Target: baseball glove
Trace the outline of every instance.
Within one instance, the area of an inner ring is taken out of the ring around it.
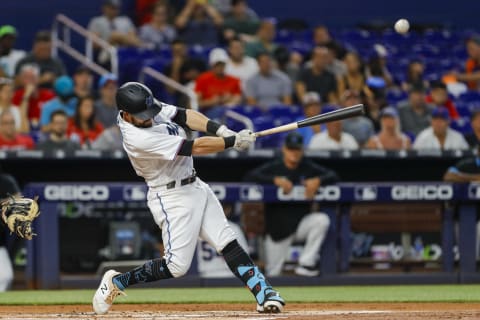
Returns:
[[[32,222],[37,218],[40,213],[37,201],[38,197],[32,199],[21,197],[15,197],[11,196],[0,203],[2,220],[8,227],[11,232],[22,238],[31,240],[34,235],[31,226]]]

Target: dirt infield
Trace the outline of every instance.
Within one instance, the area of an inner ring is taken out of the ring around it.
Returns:
[[[480,304],[464,303],[336,303],[296,304],[287,304],[284,314],[268,315],[255,313],[253,304],[149,304],[145,305],[135,304],[116,304],[106,316],[95,316],[89,305],[19,306],[0,306],[0,318],[9,319],[134,319],[164,320],[175,319],[203,320],[208,319],[228,320],[233,319],[265,320],[284,319],[334,319],[339,320],[362,319],[375,320],[436,319],[456,319],[460,320],[480,319]]]

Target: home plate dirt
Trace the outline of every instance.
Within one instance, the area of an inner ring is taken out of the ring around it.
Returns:
[[[243,319],[256,320],[293,319],[297,320],[306,319],[329,319],[394,320],[416,319],[429,320],[447,319],[466,320],[480,319],[480,303],[336,303],[298,304],[287,304],[284,313],[268,315],[255,312],[253,304],[147,304],[143,305],[135,304],[116,304],[107,315],[98,316],[93,313],[90,306],[86,305],[17,306],[0,306],[0,318],[9,319],[116,319],[174,320],[178,319],[199,320],[211,319],[222,320],[238,320]]]

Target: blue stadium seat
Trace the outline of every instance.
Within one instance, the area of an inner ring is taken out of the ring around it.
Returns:
[[[249,106],[241,105],[233,108],[231,110],[247,117],[251,119],[253,119],[262,116],[263,114],[262,110],[259,107],[255,106]]]
[[[273,116],[276,118],[278,117],[282,117],[292,119],[293,122],[296,118],[303,116],[303,110],[298,106],[274,105],[276,106],[271,106],[268,108],[268,112]]]
[[[461,101],[469,103],[470,102],[475,102],[479,101],[480,103],[480,92],[474,91],[468,91],[460,95],[458,99]]]
[[[471,130],[470,122],[468,117],[461,117],[460,119],[452,121],[450,126],[451,128],[460,132],[463,134],[470,133],[472,129]]]
[[[389,89],[387,92],[386,98],[389,104],[394,105],[395,105],[399,102],[408,98],[408,94],[402,90],[398,89]]]

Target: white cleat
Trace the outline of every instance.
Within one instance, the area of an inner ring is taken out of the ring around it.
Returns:
[[[257,304],[257,309],[256,307],[257,312],[262,313],[279,313],[283,312],[283,308],[284,306],[281,302],[277,301],[267,301],[262,305],[264,306]]]
[[[120,274],[120,273],[114,270],[108,270],[104,275],[98,288],[94,295],[92,303],[95,314],[104,314],[108,312],[112,305],[116,297],[120,295],[126,295],[123,291],[118,288],[112,281],[113,277]]]
[[[266,294],[266,297],[264,302],[263,305],[257,304],[256,310],[260,313],[279,313],[283,312],[283,307],[284,309],[285,302],[278,292],[270,288],[270,292]]]

